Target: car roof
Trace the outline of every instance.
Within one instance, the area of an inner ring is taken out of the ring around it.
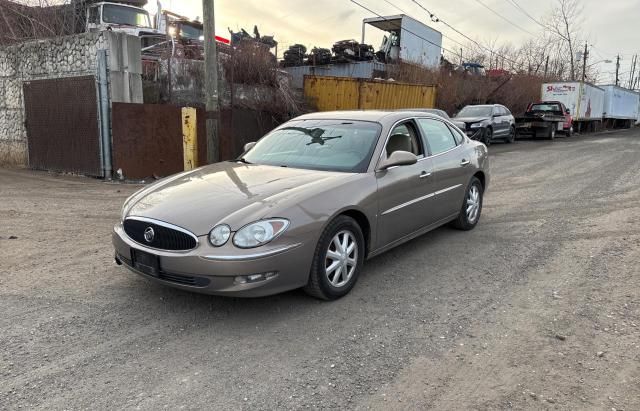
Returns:
[[[413,110],[408,109],[395,111],[385,110],[363,110],[341,111],[332,111],[318,112],[302,115],[294,119],[297,120],[345,120],[366,121],[370,121],[382,123],[393,122],[409,117],[416,117],[416,115],[430,117],[438,119],[440,117],[434,114],[426,112],[420,112]]]

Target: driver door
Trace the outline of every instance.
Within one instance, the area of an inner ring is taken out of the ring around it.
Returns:
[[[427,157],[424,145],[415,122],[411,120],[397,125],[392,131],[386,145],[382,158],[386,158],[394,151],[399,150],[413,152],[418,158],[418,162],[412,165],[392,167],[388,169],[376,171],[378,202],[378,247],[383,247],[396,241],[434,222],[432,210],[434,193],[434,182],[432,176],[433,171],[431,159]]]
[[[493,130],[493,136],[494,138],[503,136],[503,126],[502,122],[501,111],[499,107],[495,105],[492,109],[492,115],[491,122]]]

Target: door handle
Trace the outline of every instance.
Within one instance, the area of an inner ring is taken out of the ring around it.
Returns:
[[[420,175],[419,178],[422,179],[430,177],[433,174],[430,172],[423,171]]]
[[[465,159],[463,159],[460,164],[462,166],[466,166],[470,164],[470,161]]]

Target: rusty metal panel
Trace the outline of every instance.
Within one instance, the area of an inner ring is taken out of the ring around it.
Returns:
[[[78,77],[30,81],[23,84],[30,168],[79,173],[96,176],[104,176],[100,157],[101,153],[95,76]]]
[[[117,172],[119,168],[126,179],[142,179],[150,177],[162,177],[182,171],[185,167],[182,108],[176,106],[147,104],[113,103],[112,108],[113,169]],[[248,142],[257,140],[279,124],[269,113],[242,108],[221,109],[219,134],[221,161],[233,159],[242,153],[243,146]],[[195,126],[197,132],[196,143],[191,148],[199,166],[207,165],[207,144],[205,118],[205,110],[196,109]]]
[[[176,106],[166,105],[119,103],[112,103],[112,112],[113,168],[116,172],[120,169],[125,178],[132,179],[141,179],[154,176],[161,177],[173,174],[182,171],[184,167],[182,125],[182,109]]]
[[[223,112],[222,123],[221,145],[224,143],[226,149],[221,151],[221,160],[228,160],[233,159],[240,155],[244,150],[244,145],[249,142],[257,141],[274,128],[282,123],[274,118],[272,114],[262,111],[257,111],[245,108],[234,107]]]
[[[436,100],[437,85],[432,86],[383,81],[348,78],[313,76],[306,76],[304,86],[305,98],[320,111],[364,109],[390,109],[413,108],[434,108]]]

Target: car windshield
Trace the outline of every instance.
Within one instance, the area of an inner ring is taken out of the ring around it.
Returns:
[[[107,23],[125,25],[149,28],[151,28],[149,16],[147,12],[133,7],[107,4],[103,6],[103,21]]]
[[[198,40],[200,40],[203,35],[203,30],[186,24],[182,24],[180,28],[180,37],[187,39]]]
[[[381,131],[381,126],[377,123],[361,121],[326,120],[293,120],[264,137],[242,158],[245,162],[258,164],[318,170],[350,172],[364,172],[367,168]]]
[[[458,113],[456,117],[490,117],[492,114],[492,106],[466,106]]]

